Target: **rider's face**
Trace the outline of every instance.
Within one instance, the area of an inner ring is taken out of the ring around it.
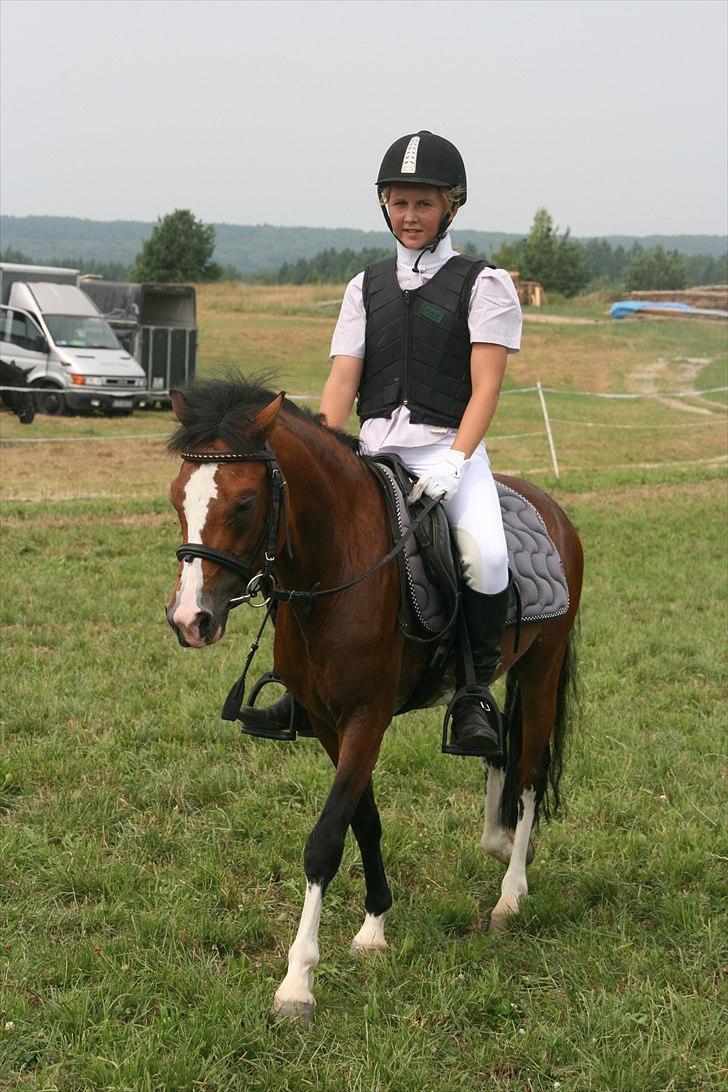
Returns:
[[[397,184],[392,186],[387,207],[392,225],[393,233],[407,248],[415,250],[424,248],[432,244],[436,237],[446,208],[445,202],[439,190],[435,187],[412,184]]]

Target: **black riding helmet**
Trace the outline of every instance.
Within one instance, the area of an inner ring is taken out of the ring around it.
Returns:
[[[467,197],[467,183],[464,162],[457,148],[449,140],[425,130],[406,135],[393,142],[385,154],[376,180],[377,192],[381,200],[383,187],[396,183],[413,183],[444,188],[460,188],[462,192],[458,199],[458,207],[465,204]],[[444,236],[451,221],[450,214],[443,216],[436,240],[426,250],[434,250]],[[390,231],[392,227],[387,208],[382,204],[382,211]]]

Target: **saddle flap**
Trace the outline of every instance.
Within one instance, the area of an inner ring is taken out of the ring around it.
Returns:
[[[447,521],[442,507],[438,503],[407,539],[404,550],[399,556],[402,598],[409,606],[411,615],[421,636],[432,638],[443,636],[452,626],[457,616],[459,596],[458,566]],[[410,505],[407,498],[416,479],[398,456],[392,454],[365,457],[366,463],[381,485],[393,535],[395,541],[406,535],[428,498]],[[415,636],[401,615],[400,626],[408,636]]]

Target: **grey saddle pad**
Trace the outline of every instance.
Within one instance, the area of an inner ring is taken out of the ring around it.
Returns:
[[[541,516],[532,504],[516,491],[496,481],[500,501],[510,565],[521,595],[523,623],[558,617],[569,609],[569,591],[560,557]],[[417,619],[427,632],[438,635],[444,628],[448,620],[442,596],[438,588],[430,581],[413,537],[408,538],[403,557],[410,604]],[[395,507],[399,533],[404,534],[411,523],[410,509],[393,474],[384,466]],[[512,599],[507,624],[515,623],[516,607]]]
[[[569,605],[569,592],[560,556],[538,511],[529,501],[516,491],[496,481],[500,502],[510,565],[521,595],[523,622],[555,618],[567,612]],[[509,612],[508,624],[515,622],[515,606],[512,602]]]

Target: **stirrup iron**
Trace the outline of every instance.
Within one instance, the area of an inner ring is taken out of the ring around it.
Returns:
[[[295,725],[296,713],[295,702],[291,701],[291,716],[288,728],[274,728],[266,723],[264,710],[260,710],[260,719],[256,716],[255,701],[265,686],[273,683],[283,684],[280,678],[274,671],[263,673],[252,688],[243,719],[242,710],[237,719],[241,721],[241,732],[259,738],[271,739],[283,741],[295,741],[298,735]]]

